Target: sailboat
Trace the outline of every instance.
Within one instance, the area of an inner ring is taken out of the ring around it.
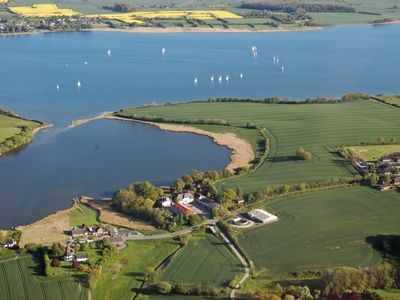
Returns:
[[[60,87],[57,83],[56,88],[58,90],[60,90]]]
[[[222,76],[220,75],[218,79],[218,80],[221,84],[222,80]]]
[[[85,61],[84,64],[87,65],[88,63],[89,62]]]
[[[240,73],[240,79],[243,79],[243,73]]]
[[[198,81],[197,76],[194,80],[194,84],[197,84]]]
[[[279,58],[276,58],[276,63],[279,63]]]
[[[227,75],[225,79],[227,81],[229,81],[229,75]]]
[[[210,76],[212,77],[210,78],[211,82],[214,82],[214,76]]]
[[[111,56],[111,52],[110,48],[107,52],[107,55],[110,56]]]
[[[81,83],[78,79],[77,83],[77,87],[80,88],[81,87]]]
[[[166,49],[164,48],[162,48],[161,52],[164,56],[166,52]]]
[[[284,70],[284,66],[282,66],[281,69],[282,73]]]

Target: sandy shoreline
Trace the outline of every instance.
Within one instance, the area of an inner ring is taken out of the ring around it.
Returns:
[[[250,144],[246,141],[238,137],[232,133],[216,133],[207,131],[200,129],[194,127],[176,124],[157,123],[124,118],[111,115],[104,115],[104,118],[108,119],[112,119],[130,122],[136,122],[158,127],[159,129],[164,130],[175,132],[183,132],[192,133],[212,138],[214,142],[218,145],[225,146],[232,151],[231,155],[231,159],[230,163],[225,167],[232,171],[237,168],[242,167],[249,167],[252,165],[250,163],[255,157],[253,150]]]
[[[135,27],[123,29],[106,27],[96,27],[89,29],[83,31],[111,32],[117,32],[136,33],[151,34],[174,33],[261,33],[284,32],[307,31],[323,29],[325,27],[314,26],[316,27],[307,27],[288,29],[279,28],[275,29],[252,30],[244,29],[235,29],[231,28],[227,29],[219,28],[198,28],[200,27],[192,28],[170,27],[163,28],[157,27]]]

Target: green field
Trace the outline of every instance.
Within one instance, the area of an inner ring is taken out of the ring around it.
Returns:
[[[15,117],[13,117],[6,115],[0,113],[0,143],[2,142],[6,139],[14,135],[19,133],[21,131],[20,127],[22,126],[26,126],[32,129],[32,130],[38,127],[44,125],[40,122],[26,120]]]
[[[117,254],[113,254],[104,265],[100,279],[96,283],[94,290],[92,294],[92,299],[97,300],[103,299],[106,300],[117,300],[132,299],[136,293],[136,289],[140,287],[144,279],[144,269],[149,266],[156,267],[166,258],[179,247],[179,242],[171,240],[158,240],[156,241],[132,241],[128,242],[128,246]]]
[[[400,106],[400,96],[398,95],[379,95],[381,96],[377,96],[373,97],[376,98],[387,103],[396,105]]]
[[[70,226],[81,226],[82,224],[89,225],[98,225],[99,223],[97,219],[98,215],[97,211],[84,204],[78,204],[80,208],[80,210],[76,209],[72,210],[70,214]]]
[[[187,245],[181,250],[175,256],[161,275],[159,279],[174,283],[189,283],[193,282],[203,284],[209,284],[227,287],[231,279],[237,274],[241,274],[243,271],[241,264],[225,245],[217,238],[210,234],[198,236],[193,236]]]
[[[368,266],[378,264],[381,260],[381,255],[366,242],[366,238],[380,235],[400,234],[400,221],[399,217],[400,209],[399,193],[395,191],[384,193],[378,192],[366,187],[351,187],[332,191],[314,192],[281,200],[269,205],[266,209],[276,214],[281,218],[278,222],[246,230],[239,234],[239,241],[242,248],[258,270],[264,269],[273,274],[281,274],[293,271],[302,270],[318,269],[333,266]]]
[[[370,100],[361,100],[356,102],[327,104],[272,104],[236,102],[232,103],[211,103],[207,102],[172,105],[123,110],[123,114],[151,115],[164,117],[172,119],[223,119],[235,125],[242,125],[248,122],[267,128],[271,143],[270,155],[260,168],[246,176],[234,177],[219,183],[220,186],[231,187],[241,186],[246,192],[260,190],[270,186],[281,184],[291,184],[303,182],[316,182],[328,179],[355,175],[356,171],[343,159],[334,152],[336,146],[343,144],[351,144],[363,142],[375,142],[378,136],[382,136],[387,140],[393,137],[400,141],[400,109]],[[312,159],[308,161],[300,161],[295,156],[295,150],[301,146],[312,153]],[[212,131],[227,131],[227,126],[213,126]]]
[[[88,299],[88,289],[77,283],[72,278],[56,279],[48,279],[44,276],[41,276],[41,269],[38,262],[30,255],[16,260],[12,260],[5,262],[0,262],[0,299],[5,300],[23,299],[28,300],[48,300],[46,299],[57,300],[71,299],[78,300],[84,300]]]
[[[350,151],[352,152],[354,156],[366,161],[373,160],[377,160],[383,156],[389,155],[395,153],[400,152],[400,145],[370,145],[366,146],[353,146],[349,147]]]

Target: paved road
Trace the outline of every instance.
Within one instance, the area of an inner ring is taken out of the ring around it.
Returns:
[[[245,272],[240,280],[232,291],[231,294],[231,299],[235,299],[235,296],[237,291],[240,287],[247,279],[250,275],[250,270],[249,265],[246,260],[238,250],[234,244],[232,244],[225,234],[216,226],[213,226],[222,238],[227,244],[229,248],[230,248],[240,261],[244,268]]]

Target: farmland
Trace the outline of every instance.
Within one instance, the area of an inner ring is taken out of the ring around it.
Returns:
[[[130,241],[125,249],[109,258],[103,267],[101,275],[94,286],[94,290],[92,294],[93,298],[97,300],[104,299],[110,300],[114,299],[118,300],[127,299],[131,299],[136,294],[135,289],[139,288],[144,279],[144,269],[149,266],[155,267],[160,264],[163,260],[179,247],[179,243],[172,240],[159,240],[157,241]]]
[[[15,299],[30,299],[34,300],[57,299],[67,299],[67,294],[69,299],[81,299],[83,300],[88,298],[88,290],[83,285],[76,282],[71,278],[55,279],[50,280],[43,276],[41,276],[41,270],[40,263],[33,257],[29,255],[18,259],[4,262],[0,262],[0,299],[8,300]]]
[[[273,104],[238,102],[207,102],[170,105],[122,110],[122,114],[128,117],[133,115],[142,116],[159,116],[174,120],[192,119],[220,119],[225,120],[236,126],[241,126],[249,122],[267,130],[271,145],[269,156],[259,168],[247,175],[230,178],[219,183],[219,187],[243,187],[246,192],[261,190],[267,187],[282,184],[291,184],[303,182],[317,182],[328,179],[350,176],[354,176],[356,172],[347,162],[335,153],[336,146],[343,144],[352,144],[362,142],[375,142],[378,136],[382,136],[387,140],[393,137],[400,141],[400,134],[397,129],[400,124],[400,109],[369,100],[360,100],[355,102],[324,104]],[[312,159],[308,161],[301,161],[296,158],[295,151],[300,145],[312,153]],[[216,126],[208,128],[213,131],[227,130],[227,126]]]
[[[400,96],[396,95],[378,95],[380,96],[375,96],[374,98],[389,104],[396,105],[400,107]]]
[[[34,129],[42,125],[42,123],[36,121],[32,121],[23,119],[9,115],[4,114],[0,112],[0,143],[4,141],[6,139],[12,136],[21,132],[21,128],[22,126],[26,126],[33,130]]]
[[[373,160],[377,160],[383,156],[389,155],[395,153],[400,152],[400,145],[370,145],[366,146],[353,146],[349,147],[349,149],[353,154],[356,157],[366,161]]]
[[[31,6],[12,6],[9,8],[11,12],[25,17],[36,18],[43,18],[57,16],[72,16],[80,14],[72,9],[59,8],[56,4],[34,4]]]
[[[266,209],[278,215],[281,219],[275,223],[246,230],[239,234],[239,241],[242,248],[258,270],[266,270],[271,274],[281,274],[293,271],[302,270],[319,269],[332,266],[344,265],[349,266],[368,266],[375,265],[381,261],[380,253],[374,250],[370,244],[366,242],[367,238],[371,239],[380,234],[400,234],[400,222],[398,215],[400,211],[400,204],[397,191],[382,193],[365,187],[353,187],[332,191],[314,192],[281,200],[269,205]]]
[[[214,236],[210,234],[204,235],[192,236],[188,244],[181,250],[175,256],[161,275],[159,279],[174,283],[188,283],[193,282],[203,284],[210,284],[222,286],[228,286],[230,280],[237,274],[242,273],[242,268],[239,262],[236,258],[222,242]]]

